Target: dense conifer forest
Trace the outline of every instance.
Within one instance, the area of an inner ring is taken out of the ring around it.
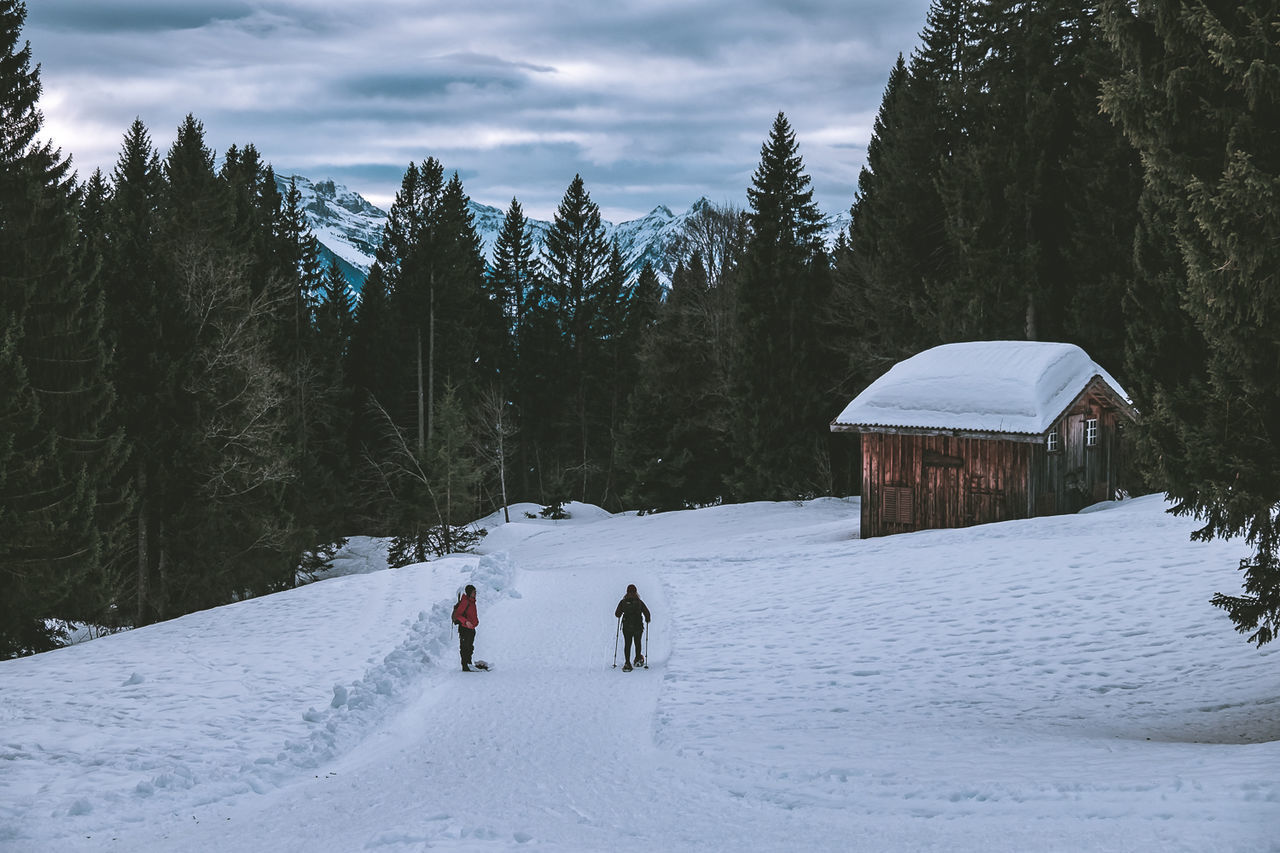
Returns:
[[[896,361],[939,343],[984,339],[1056,340],[1078,344],[1123,381],[1142,415],[1137,444],[1146,481],[1203,522],[1199,537],[1246,536],[1254,551],[1216,600],[1253,644],[1270,642],[1280,627],[1280,78],[1280,22],[1273,2],[934,0],[916,49],[892,67],[845,232],[828,247],[796,135],[782,112],[765,136],[743,209],[705,205],[685,229],[668,291],[650,267],[630,277],[582,177],[570,179],[544,245],[535,245],[518,199],[512,199],[492,262],[484,259],[459,175],[432,157],[408,165],[358,303],[336,266],[325,267],[294,193],[279,194],[271,167],[250,140],[216,155],[195,115],[186,117],[169,151],[157,151],[142,120],[125,129],[112,173],[75,174],[70,155],[42,137],[39,67],[22,35],[24,3],[0,0],[0,658],[56,647],[69,623],[132,627],[291,586],[326,563],[348,534],[390,536],[398,564],[470,546],[479,534],[467,524],[513,502],[534,501],[553,513],[569,499],[648,513],[725,502],[856,493],[857,446],[827,425],[846,402]]]

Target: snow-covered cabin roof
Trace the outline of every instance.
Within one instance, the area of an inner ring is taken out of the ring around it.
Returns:
[[[896,364],[857,396],[832,423],[832,429],[918,429],[989,433],[1044,434],[1096,376],[1106,384],[1125,408],[1130,408],[1130,400],[1120,385],[1079,347],[1071,344],[1027,341],[983,341],[940,345]]]

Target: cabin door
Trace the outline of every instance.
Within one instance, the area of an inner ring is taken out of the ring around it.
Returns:
[[[984,474],[969,474],[966,486],[968,505],[968,524],[982,524],[1005,520],[1001,513],[1004,495],[998,472]]]
[[[1085,416],[1081,414],[1071,414],[1064,419],[1064,429],[1063,442],[1065,458],[1063,477],[1064,505],[1059,508],[1070,513],[1077,512],[1090,502],[1087,497],[1090,490],[1088,474],[1085,463]]]

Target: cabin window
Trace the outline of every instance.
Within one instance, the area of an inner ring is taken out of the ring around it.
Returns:
[[[883,491],[881,518],[884,523],[913,524],[913,510],[912,489],[908,487],[884,486]]]
[[[1098,418],[1090,418],[1085,420],[1085,445],[1090,447],[1097,445],[1098,431]]]
[[[1053,453],[1060,450],[1059,433],[1056,427],[1048,432],[1046,436],[1046,448],[1048,452]]]

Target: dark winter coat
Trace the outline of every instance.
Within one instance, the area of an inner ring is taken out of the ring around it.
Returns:
[[[651,616],[647,607],[639,597],[629,594],[620,601],[615,612],[615,617],[621,617],[624,629],[638,629],[642,627],[642,620],[646,623],[650,621]]]
[[[458,602],[453,611],[453,618],[455,622],[463,627],[471,629],[475,629],[478,624],[478,617],[475,599],[465,594]]]

